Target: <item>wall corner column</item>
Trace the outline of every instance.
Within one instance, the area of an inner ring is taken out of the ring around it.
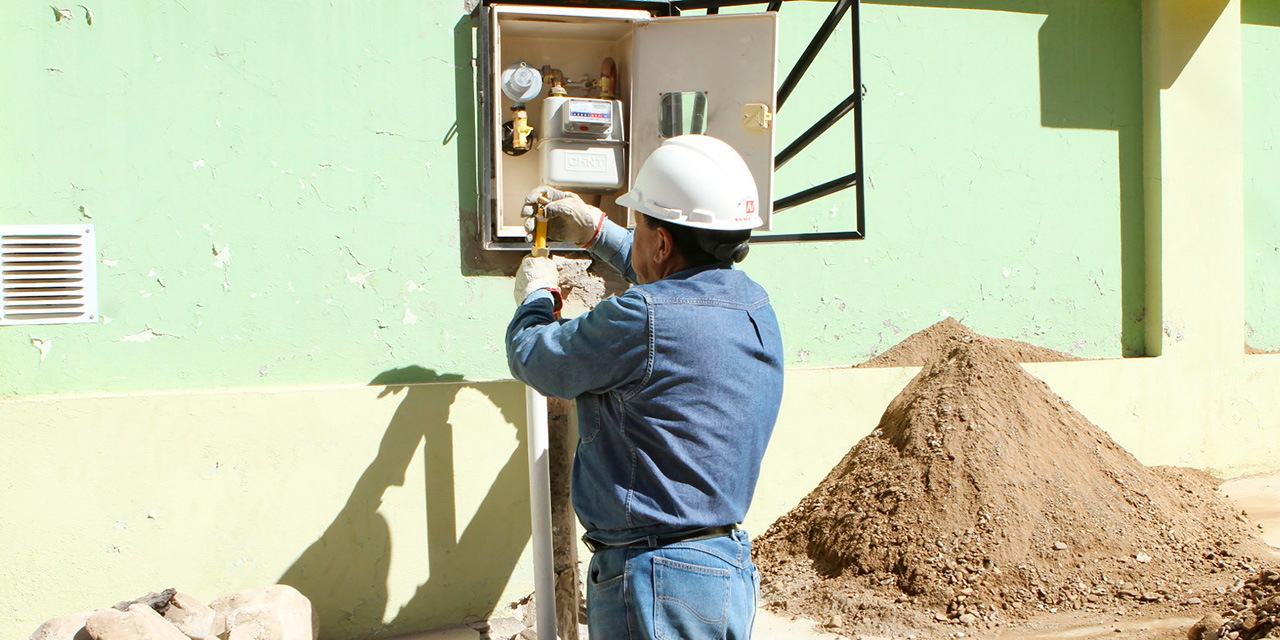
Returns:
[[[1241,54],[1240,0],[1144,0],[1143,50],[1144,60],[1144,177],[1147,189],[1147,348],[1150,355],[1166,355],[1226,365],[1243,361],[1244,327],[1243,226],[1243,104]]]

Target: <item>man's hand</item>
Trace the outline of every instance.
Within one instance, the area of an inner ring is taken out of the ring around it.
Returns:
[[[561,306],[561,295],[559,287],[559,272],[551,258],[527,256],[523,260],[516,275],[514,294],[517,306],[521,304],[532,293],[540,289],[546,289],[550,291],[555,299],[555,310],[559,310]]]
[[[547,186],[539,186],[527,196],[520,215],[526,219],[524,225],[528,234],[531,239],[535,224],[534,217],[537,212],[539,202],[543,202],[548,224],[548,237],[554,240],[568,241],[587,249],[594,241],[605,218],[603,211],[584,202],[577,194]]]

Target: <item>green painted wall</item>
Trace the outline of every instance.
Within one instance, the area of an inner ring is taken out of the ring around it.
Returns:
[[[383,5],[309,3],[115,2],[96,3],[91,26],[79,6],[63,21],[44,3],[5,3],[0,9],[0,83],[25,90],[6,93],[0,152],[0,223],[93,222],[99,239],[102,324],[0,328],[0,396],[367,382],[406,368],[483,379],[507,377],[501,336],[511,310],[510,279],[477,272],[472,257],[475,180],[470,24],[453,1]],[[1135,1],[957,0],[928,7],[878,3],[863,6],[868,240],[856,242],[757,247],[744,267],[774,293],[791,365],[852,365],[949,313],[988,334],[1019,338],[1092,358],[1141,353],[1140,15]],[[849,31],[839,32],[780,115],[779,147],[849,93]],[[778,193],[788,193],[852,170],[847,122],[777,174]],[[785,74],[829,9],[829,3],[795,2],[783,11],[779,77]],[[779,231],[851,227],[854,201],[846,192],[779,215]]]
[[[8,365],[0,370],[0,392],[9,395],[360,382],[409,363],[486,378],[504,374],[500,337],[511,306],[509,280],[459,275],[459,136],[454,134],[457,79],[470,65],[457,53],[470,47],[470,32],[455,2],[316,5],[310,2],[245,3],[95,2],[92,27],[76,7],[73,20],[57,22],[47,5],[25,2],[0,7],[0,76],[5,86],[26,88],[5,93],[0,220],[13,224],[91,220],[99,235],[102,325],[0,329],[0,345]],[[42,363],[32,338],[54,343]]]
[[[1244,125],[1245,129],[1244,158],[1246,314],[1246,341],[1253,347],[1268,351],[1280,351],[1280,325],[1274,320],[1280,312],[1280,149],[1280,71],[1280,4],[1272,0],[1245,0],[1242,4],[1242,58],[1244,82]]]

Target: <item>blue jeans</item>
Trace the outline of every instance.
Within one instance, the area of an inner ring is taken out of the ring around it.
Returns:
[[[749,640],[754,621],[759,589],[759,576],[750,556],[751,547],[746,531],[737,530],[731,534],[711,539],[673,544],[663,547],[631,547],[603,549],[592,556],[589,566],[587,585],[587,614],[590,640]]]

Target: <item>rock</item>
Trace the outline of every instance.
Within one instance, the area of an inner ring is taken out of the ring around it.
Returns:
[[[844,626],[844,622],[842,616],[839,614],[834,614],[830,620],[828,626],[832,628],[840,628]]]
[[[1068,549],[1068,547],[1065,543],[1061,542],[1054,542],[1053,549],[1059,551],[1064,551]]]
[[[30,640],[89,640],[90,637],[85,629],[85,622],[94,612],[86,612],[54,618],[45,622],[30,636]]]
[[[129,606],[127,611],[122,612],[113,608],[104,609],[94,613],[86,620],[85,629],[92,640],[188,640],[181,632],[147,604],[136,603]]]
[[[499,618],[490,618],[481,633],[488,633],[488,637],[494,640],[507,640],[517,638],[520,633],[526,629],[525,625],[521,621],[508,617],[503,617]]]
[[[1196,597],[1190,597],[1186,602],[1187,605],[1193,605],[1191,606],[1200,605],[1204,602],[1200,598]]]
[[[142,597],[132,600],[117,603],[112,607],[122,612],[128,610],[133,604],[142,604],[151,608],[162,615],[166,612],[170,605],[172,599],[176,593],[176,589],[169,588],[161,592],[152,592]]]
[[[162,616],[185,635],[194,640],[204,640],[215,636],[213,627],[217,616],[214,610],[192,596],[182,593],[176,593],[171,600],[169,608]]]
[[[226,631],[224,637],[228,640],[284,640],[284,629],[280,622],[262,610],[251,608],[242,608],[234,611],[226,618]]]
[[[1256,614],[1251,611],[1246,611],[1241,617],[1241,621],[1242,625],[1245,630],[1253,630],[1257,625],[1258,620]]]
[[[962,624],[971,625],[977,622],[979,618],[974,614],[970,613],[966,613],[961,615],[958,619]]]
[[[1216,613],[1210,613],[1192,626],[1188,633],[1188,640],[1219,640],[1219,633],[1224,621],[1222,617]]]
[[[1140,563],[1149,563],[1153,558],[1144,552],[1140,552],[1135,555],[1135,560]]]
[[[318,640],[318,616],[308,599],[291,586],[277,584],[262,588],[231,593],[209,604],[215,613],[214,632],[223,640]]]

